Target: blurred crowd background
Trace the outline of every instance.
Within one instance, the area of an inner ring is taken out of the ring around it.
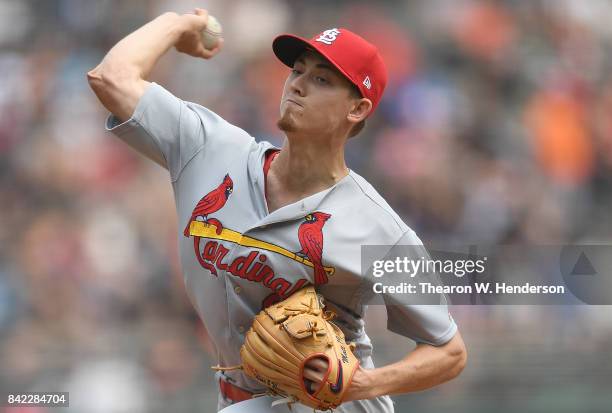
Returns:
[[[71,412],[212,412],[216,406],[216,386],[209,366],[215,363],[205,332],[186,299],[176,252],[177,227],[168,172],[141,157],[104,130],[105,112],[88,87],[85,75],[119,39],[164,11],[190,12],[194,7],[207,8],[224,24],[225,50],[210,62],[171,52],[161,60],[151,78],[182,98],[205,105],[258,138],[282,144],[276,125],[281,87],[288,71],[270,52],[274,35],[288,31],[309,37],[328,27],[349,27],[378,45],[387,63],[390,81],[379,110],[359,136],[351,140],[347,154],[348,166],[369,180],[425,242],[437,240],[496,243],[547,243],[610,242],[612,227],[612,2],[605,0],[429,0],[393,1],[175,0],[0,0],[0,391],[70,391]],[[457,380],[427,392],[395,397],[398,412],[612,412],[612,326],[610,306],[457,306],[452,310],[469,349],[469,366]],[[383,329],[385,313],[375,307],[368,318],[378,364],[403,358],[412,345]],[[40,408],[5,411],[38,412]]]

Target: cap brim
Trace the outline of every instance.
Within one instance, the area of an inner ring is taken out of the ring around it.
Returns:
[[[278,59],[283,63],[289,67],[293,67],[295,61],[302,53],[308,49],[313,49],[308,40],[307,40],[297,36],[289,34],[284,34],[275,38],[272,45],[273,50]]]

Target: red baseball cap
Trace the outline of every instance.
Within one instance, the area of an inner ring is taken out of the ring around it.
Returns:
[[[387,73],[385,65],[376,47],[363,38],[345,28],[334,28],[323,31],[309,40],[290,34],[284,34],[275,38],[272,45],[274,52],[281,62],[292,68],[295,61],[306,49],[313,49],[322,55],[352,83],[359,89],[363,97],[369,98],[373,104],[371,114],[377,106],[383,94],[387,81]]]

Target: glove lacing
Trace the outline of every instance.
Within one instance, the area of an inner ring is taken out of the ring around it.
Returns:
[[[324,311],[319,308],[314,308],[319,305],[318,298],[310,297],[309,303],[306,305],[302,303],[298,306],[286,306],[283,310],[283,315],[288,318],[302,314],[311,314],[317,316],[321,316],[322,320],[328,321],[332,320],[337,315],[331,311]],[[308,327],[297,331],[298,335],[305,332],[311,333],[314,340],[318,342],[319,340],[317,334],[325,330],[325,326],[319,328],[317,320],[313,324],[309,323]],[[279,324],[279,328],[282,328],[282,324]]]

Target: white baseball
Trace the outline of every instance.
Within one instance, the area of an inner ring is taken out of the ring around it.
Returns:
[[[218,20],[212,15],[208,15],[208,19],[206,28],[202,32],[202,42],[205,48],[211,50],[216,47],[220,37],[222,36],[222,27]]]

